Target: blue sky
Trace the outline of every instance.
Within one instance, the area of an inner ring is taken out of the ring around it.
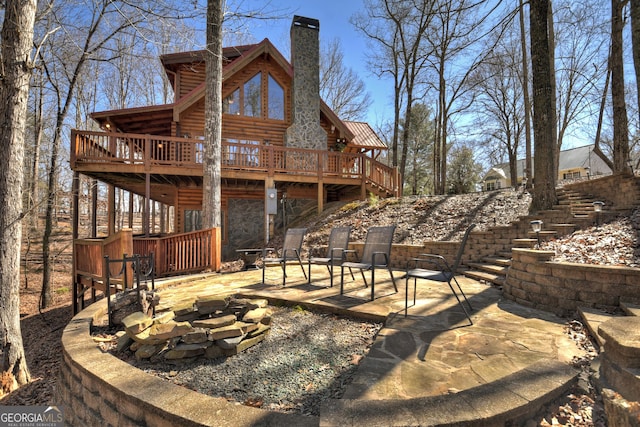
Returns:
[[[320,39],[322,44],[336,38],[340,39],[344,55],[345,66],[354,70],[364,82],[374,102],[370,108],[367,121],[374,127],[392,116],[392,82],[388,80],[380,80],[367,69],[366,61],[368,48],[365,37],[350,24],[349,20],[352,15],[363,8],[362,0],[272,0],[270,5],[281,13],[285,11],[289,12],[289,18],[275,21],[256,22],[250,31],[257,42],[267,37],[289,60],[289,31],[293,15],[299,15],[320,20]]]

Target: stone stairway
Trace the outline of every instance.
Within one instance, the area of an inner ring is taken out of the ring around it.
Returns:
[[[612,202],[605,202],[605,207],[598,215],[594,210],[593,202],[598,200],[593,194],[569,188],[557,188],[558,203],[550,209],[522,217],[517,221],[506,227],[494,227],[483,233],[478,244],[488,246],[493,245],[496,249],[494,253],[484,254],[464,263],[465,270],[461,273],[470,278],[499,286],[503,285],[511,260],[511,248],[535,248],[538,244],[538,240],[543,241],[571,234],[576,230],[592,226],[599,221],[603,222],[614,218],[627,209],[616,207]],[[543,229],[539,234],[533,233],[530,223],[534,220],[543,220]],[[634,184],[637,188],[636,193],[640,194],[640,188],[635,180]],[[634,179],[621,177],[621,180]]]

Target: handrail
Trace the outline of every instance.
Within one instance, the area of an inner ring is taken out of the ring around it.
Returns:
[[[221,266],[221,255],[218,251],[220,236],[220,228],[213,228],[161,237],[133,237],[133,243],[134,253],[145,256],[152,252],[156,255],[155,266],[156,276],[163,276],[208,270],[219,271]]]
[[[224,141],[222,145],[221,160],[221,168],[224,173],[236,170],[261,172],[271,174],[293,174],[315,176],[320,180],[334,178],[351,179],[382,190],[392,195],[399,196],[399,176],[396,169],[383,164],[362,153],[348,153],[320,150],[313,150],[261,144],[233,143]],[[96,163],[140,166],[151,172],[157,167],[176,167],[176,173],[185,174],[202,173],[202,165],[204,158],[204,141],[198,139],[122,133],[72,130],[71,165],[73,169],[79,164]]]
[[[104,257],[107,256],[117,259],[133,253],[132,229],[126,228],[108,237],[104,238],[76,239],[73,243],[73,309],[75,314],[84,307],[86,290],[90,289],[92,300],[96,300],[95,289],[105,290],[106,280]],[[132,278],[131,270],[126,273]],[[119,272],[120,268],[115,267]]]

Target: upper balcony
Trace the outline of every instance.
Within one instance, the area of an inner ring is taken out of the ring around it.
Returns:
[[[71,130],[71,170],[92,176],[130,191],[144,194],[144,177],[153,176],[154,188],[151,197],[158,201],[160,192],[167,193],[167,186],[175,186],[184,181],[201,185],[203,173],[204,141],[199,139],[133,134]],[[396,169],[387,166],[363,154],[290,148],[278,146],[222,142],[221,158],[221,178],[226,179],[265,180],[271,178],[274,182],[315,183],[321,182],[325,185],[359,186],[382,197],[399,196],[400,177]]]

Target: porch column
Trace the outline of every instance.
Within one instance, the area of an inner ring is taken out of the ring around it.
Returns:
[[[149,235],[150,215],[150,174],[146,172],[145,181],[145,202],[144,206],[143,225],[143,232],[146,237],[150,236]]]
[[[323,209],[324,191],[323,182],[319,180],[317,187],[317,200],[318,206],[317,210],[318,214],[322,213]]]
[[[90,181],[91,189],[91,202],[92,200],[91,209],[91,226],[90,237],[94,238],[97,237],[97,222],[98,200],[98,184],[97,180],[92,178]]]
[[[79,198],[80,176],[78,172],[74,172],[72,183],[72,280],[71,287],[72,285],[73,313],[77,315],[78,309],[77,303],[79,294],[76,282],[76,267],[75,262],[76,258],[75,247],[75,240],[78,239],[79,215]]]
[[[270,236],[274,235],[275,230],[275,226],[274,215],[267,214],[267,200],[265,199],[264,207],[265,221],[265,243],[269,242]],[[266,198],[267,190],[275,187],[274,179],[272,177],[268,177],[265,181],[265,189],[264,193]]]
[[[109,185],[108,188],[108,235],[112,235],[115,234],[115,188],[113,185]]]
[[[165,214],[166,206],[164,203],[160,203],[160,233],[164,234],[166,231]]]
[[[129,193],[129,200],[128,221],[128,228],[134,229],[133,228],[133,222],[134,202],[134,197],[135,197],[134,193],[130,192]]]

